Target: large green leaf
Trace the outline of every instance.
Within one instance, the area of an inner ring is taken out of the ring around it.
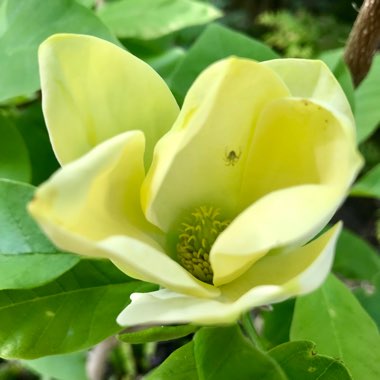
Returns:
[[[278,363],[268,355],[258,350],[242,335],[241,331],[237,325],[232,326],[209,328],[203,328],[196,333],[194,340],[194,352],[200,379],[215,380],[228,380],[238,378],[242,380],[246,379],[275,380],[286,380],[287,378]]]
[[[4,290],[0,292],[0,356],[7,358],[18,358],[31,359],[43,356],[66,353],[87,348],[120,331],[121,327],[116,324],[116,317],[120,312],[130,301],[130,294],[134,292],[141,292],[155,289],[154,285],[132,280],[117,269],[109,261],[91,260],[82,260],[77,266],[47,285],[29,290]]]
[[[37,58],[37,49],[40,43],[50,35],[58,32],[78,33],[94,35],[117,43],[116,39],[94,14],[92,11],[82,6],[73,0],[51,0],[47,1],[33,0],[22,1],[16,0],[1,0],[0,5],[0,73],[0,101],[33,92],[39,89],[39,82]]]
[[[351,195],[365,197],[377,198],[380,199],[380,164],[378,164],[362,177],[354,186],[351,191]]]
[[[205,24],[222,16],[221,12],[216,8],[210,4],[203,4],[197,1],[189,0],[123,0],[106,4],[99,9],[98,14],[105,24],[119,37],[123,38],[154,39],[184,28],[191,26]]]
[[[270,348],[289,341],[289,332],[293,315],[295,299],[291,299],[271,306],[271,310],[264,310],[261,312],[261,316],[263,319],[264,324],[262,332],[263,338],[267,341],[266,345]]]
[[[247,380],[257,379],[264,380],[289,380],[278,363],[268,355],[260,351],[251,344],[242,334],[240,328],[236,325],[231,326],[203,328],[196,333],[193,341],[182,347],[176,351],[159,367],[148,376],[146,380],[164,380],[168,379],[189,380],[228,380],[232,379]]]
[[[29,183],[31,175],[31,167],[27,149],[23,139],[19,132],[9,118],[0,114],[0,178],[5,178]]]
[[[20,110],[14,115],[13,120],[22,136],[27,147],[30,159],[32,176],[31,183],[37,185],[46,180],[59,166],[52,149],[47,130],[44,121],[40,102],[36,102],[36,103]]]
[[[171,354],[161,365],[146,376],[144,380],[167,380],[171,379],[176,380],[200,380],[198,373],[194,355],[194,343],[195,342],[191,341],[178,349]]]
[[[170,326],[164,325],[162,326],[157,326],[142,328],[130,328],[122,332],[118,337],[121,341],[129,343],[136,344],[151,342],[159,342],[171,340],[183,337],[195,332],[200,328],[193,325],[184,325]]]
[[[316,343],[319,351],[323,354],[342,360],[349,370],[355,380],[380,380],[380,337],[376,324],[364,310],[357,300],[345,286],[331,275],[321,288],[309,295],[297,299],[291,331],[291,340],[310,340]]]
[[[29,369],[49,379],[60,380],[88,380],[86,373],[85,366],[87,356],[87,352],[77,352],[75,353],[60,355],[55,355],[32,360],[26,360],[22,361],[22,364]]]
[[[340,361],[326,356],[317,354],[316,346],[313,342],[305,341],[295,341],[282,344],[276,347],[269,352],[270,356],[279,363],[289,379],[316,380],[351,380],[352,378],[348,371]]]
[[[380,257],[375,248],[370,245],[365,241],[355,234],[344,228],[337,242],[336,253],[333,268],[335,272],[340,274],[349,279],[362,280],[366,280],[371,281],[376,273],[380,272]]]
[[[374,133],[380,122],[380,106],[379,108],[380,100],[380,54],[378,54],[373,61],[372,66],[367,76],[359,86],[355,92],[356,112],[355,114],[358,128],[358,141],[361,142],[365,140],[373,133]]]
[[[5,180],[0,180],[0,289],[7,289],[28,288],[41,285],[59,276],[74,266],[79,261],[79,257],[73,255],[68,253],[59,252],[47,239],[41,232],[36,224],[27,213],[26,206],[32,197],[35,189],[30,185],[22,184]]]
[[[212,24],[206,28],[199,38],[189,50],[187,55],[178,66],[169,81],[172,90],[178,101],[182,103],[185,95],[190,86],[198,75],[208,66],[214,62],[232,55],[254,59],[258,61],[268,60],[278,58],[277,54],[267,46],[260,42],[255,40],[217,24]]]
[[[362,285],[354,289],[354,293],[357,298],[361,304],[368,313],[376,323],[379,329],[380,327],[380,306],[379,308],[380,302],[380,272],[373,278],[371,283],[363,282],[359,285]]]

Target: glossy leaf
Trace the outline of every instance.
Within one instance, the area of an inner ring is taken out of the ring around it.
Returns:
[[[261,313],[261,317],[263,318],[264,324],[262,332],[263,336],[266,340],[270,348],[289,341],[289,332],[293,315],[295,299],[291,299],[271,306],[271,310],[263,310]]]
[[[209,22],[218,18],[222,15],[220,11],[210,4],[203,4],[199,2],[191,0],[173,0],[169,1],[165,0],[124,0],[106,4],[99,9],[98,14],[103,21],[117,36],[122,38],[153,39],[166,35],[173,32],[190,26],[201,25]]]
[[[0,114],[0,137],[1,135],[0,144],[0,178],[5,178],[29,183],[31,175],[31,167],[27,149],[23,139],[19,132],[13,124],[10,119]]]
[[[185,95],[190,86],[203,69],[212,63],[223,58],[233,55],[241,57],[250,58],[259,61],[268,60],[278,58],[278,55],[267,46],[260,42],[255,40],[217,24],[209,25],[189,50],[186,56],[180,63],[170,79],[171,88],[178,101],[182,103]]]
[[[358,141],[362,142],[375,132],[380,122],[380,109],[379,105],[380,101],[380,54],[378,54],[373,61],[371,68],[367,76],[359,86],[355,92],[356,111],[355,114],[358,130]]]
[[[196,331],[199,327],[191,325],[179,325],[177,326],[158,326],[148,327],[144,328],[143,325],[140,329],[132,328],[122,332],[118,337],[121,341],[126,342],[133,344],[137,344],[151,342],[166,341],[175,339],[183,337],[188,335]]]
[[[168,379],[189,380],[229,380],[235,378],[242,380],[249,379],[272,380],[288,380],[278,363],[269,356],[255,348],[242,334],[240,328],[236,325],[220,327],[203,328],[196,333],[193,341],[187,344],[176,351],[159,367],[148,376],[146,380],[164,380]]]
[[[44,356],[71,352],[87,348],[120,331],[121,327],[117,325],[116,318],[119,313],[130,301],[130,294],[134,292],[142,292],[155,289],[153,285],[131,280],[107,261],[99,261],[83,260],[71,270],[47,285],[29,290],[5,290],[0,292],[0,356],[7,358],[18,358],[31,359]]]
[[[198,373],[194,355],[194,343],[195,342],[191,341],[178,349],[171,354],[161,365],[146,376],[144,380],[166,380],[170,379],[181,380],[200,380]]]
[[[359,287],[354,289],[354,293],[357,298],[363,307],[376,323],[380,330],[380,306],[379,308],[380,302],[380,272],[373,278],[371,283],[366,282],[362,282]]]
[[[316,380],[351,380],[352,378],[349,372],[339,360],[326,356],[317,354],[317,347],[313,342],[305,341],[295,341],[282,344],[276,347],[269,352],[269,355],[279,363],[289,379]]]
[[[34,372],[43,376],[57,380],[87,380],[85,365],[87,356],[87,352],[78,352],[74,353],[61,355],[55,355],[33,360],[26,360],[22,361],[23,365]]]
[[[196,333],[194,340],[194,352],[200,379],[215,380],[227,380],[235,378],[238,374],[239,379],[282,380],[288,379],[277,362],[268,355],[260,351],[256,348],[242,335],[241,331],[237,325],[213,328],[203,328]]]
[[[374,322],[347,288],[334,277],[330,277],[320,289],[306,296],[297,298],[291,332],[291,340],[310,340],[316,343],[319,352],[343,361],[355,380],[376,380],[380,378],[380,337],[377,327]]]
[[[380,199],[380,164],[378,164],[367,173],[358,181],[357,181],[355,185],[351,191],[351,195],[364,197],[368,197]]]
[[[48,282],[61,275],[79,262],[79,257],[68,253],[59,252],[47,239],[36,224],[27,213],[26,208],[27,204],[32,198],[34,191],[32,186],[4,180],[0,180],[0,289],[7,289],[28,288],[38,286]]]
[[[334,271],[344,276],[345,278],[361,280],[372,280],[373,276],[380,271],[380,257],[375,248],[355,234],[344,228],[337,242],[336,253],[333,268]]]
[[[14,116],[13,120],[23,138],[28,151],[31,164],[31,183],[34,185],[38,185],[45,180],[55,171],[60,167],[53,152],[44,120],[40,103],[36,103],[29,106],[24,109],[20,109],[18,113]]]
[[[39,80],[37,60],[37,51],[39,44],[51,34],[62,32],[90,34],[118,43],[116,39],[94,14],[91,10],[84,7],[73,0],[51,0],[47,1],[33,0],[24,1],[14,0],[2,0],[0,4],[0,70],[2,74],[0,78],[0,101],[33,92],[39,89]]]

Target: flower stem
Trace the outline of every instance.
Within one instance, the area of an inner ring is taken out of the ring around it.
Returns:
[[[247,311],[249,312],[244,313],[241,318],[241,322],[244,330],[248,336],[249,338],[256,348],[262,351],[266,351],[265,350],[260,337],[255,328],[253,323],[252,318],[251,312]]]

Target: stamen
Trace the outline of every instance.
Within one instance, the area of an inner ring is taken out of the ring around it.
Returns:
[[[193,275],[200,280],[207,283],[212,284],[213,278],[213,272],[209,260],[209,254],[213,244],[219,235],[228,225],[231,221],[222,219],[220,209],[209,206],[201,206],[193,210],[180,225],[178,233],[177,254],[179,263]]]

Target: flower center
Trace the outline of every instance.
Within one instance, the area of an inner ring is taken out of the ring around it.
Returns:
[[[177,254],[179,263],[193,275],[200,280],[207,283],[212,284],[213,274],[209,259],[209,254],[212,246],[218,236],[228,225],[231,222],[222,218],[220,214],[220,209],[209,206],[202,206],[196,208],[188,215],[180,225],[179,232],[179,237],[177,245]]]

